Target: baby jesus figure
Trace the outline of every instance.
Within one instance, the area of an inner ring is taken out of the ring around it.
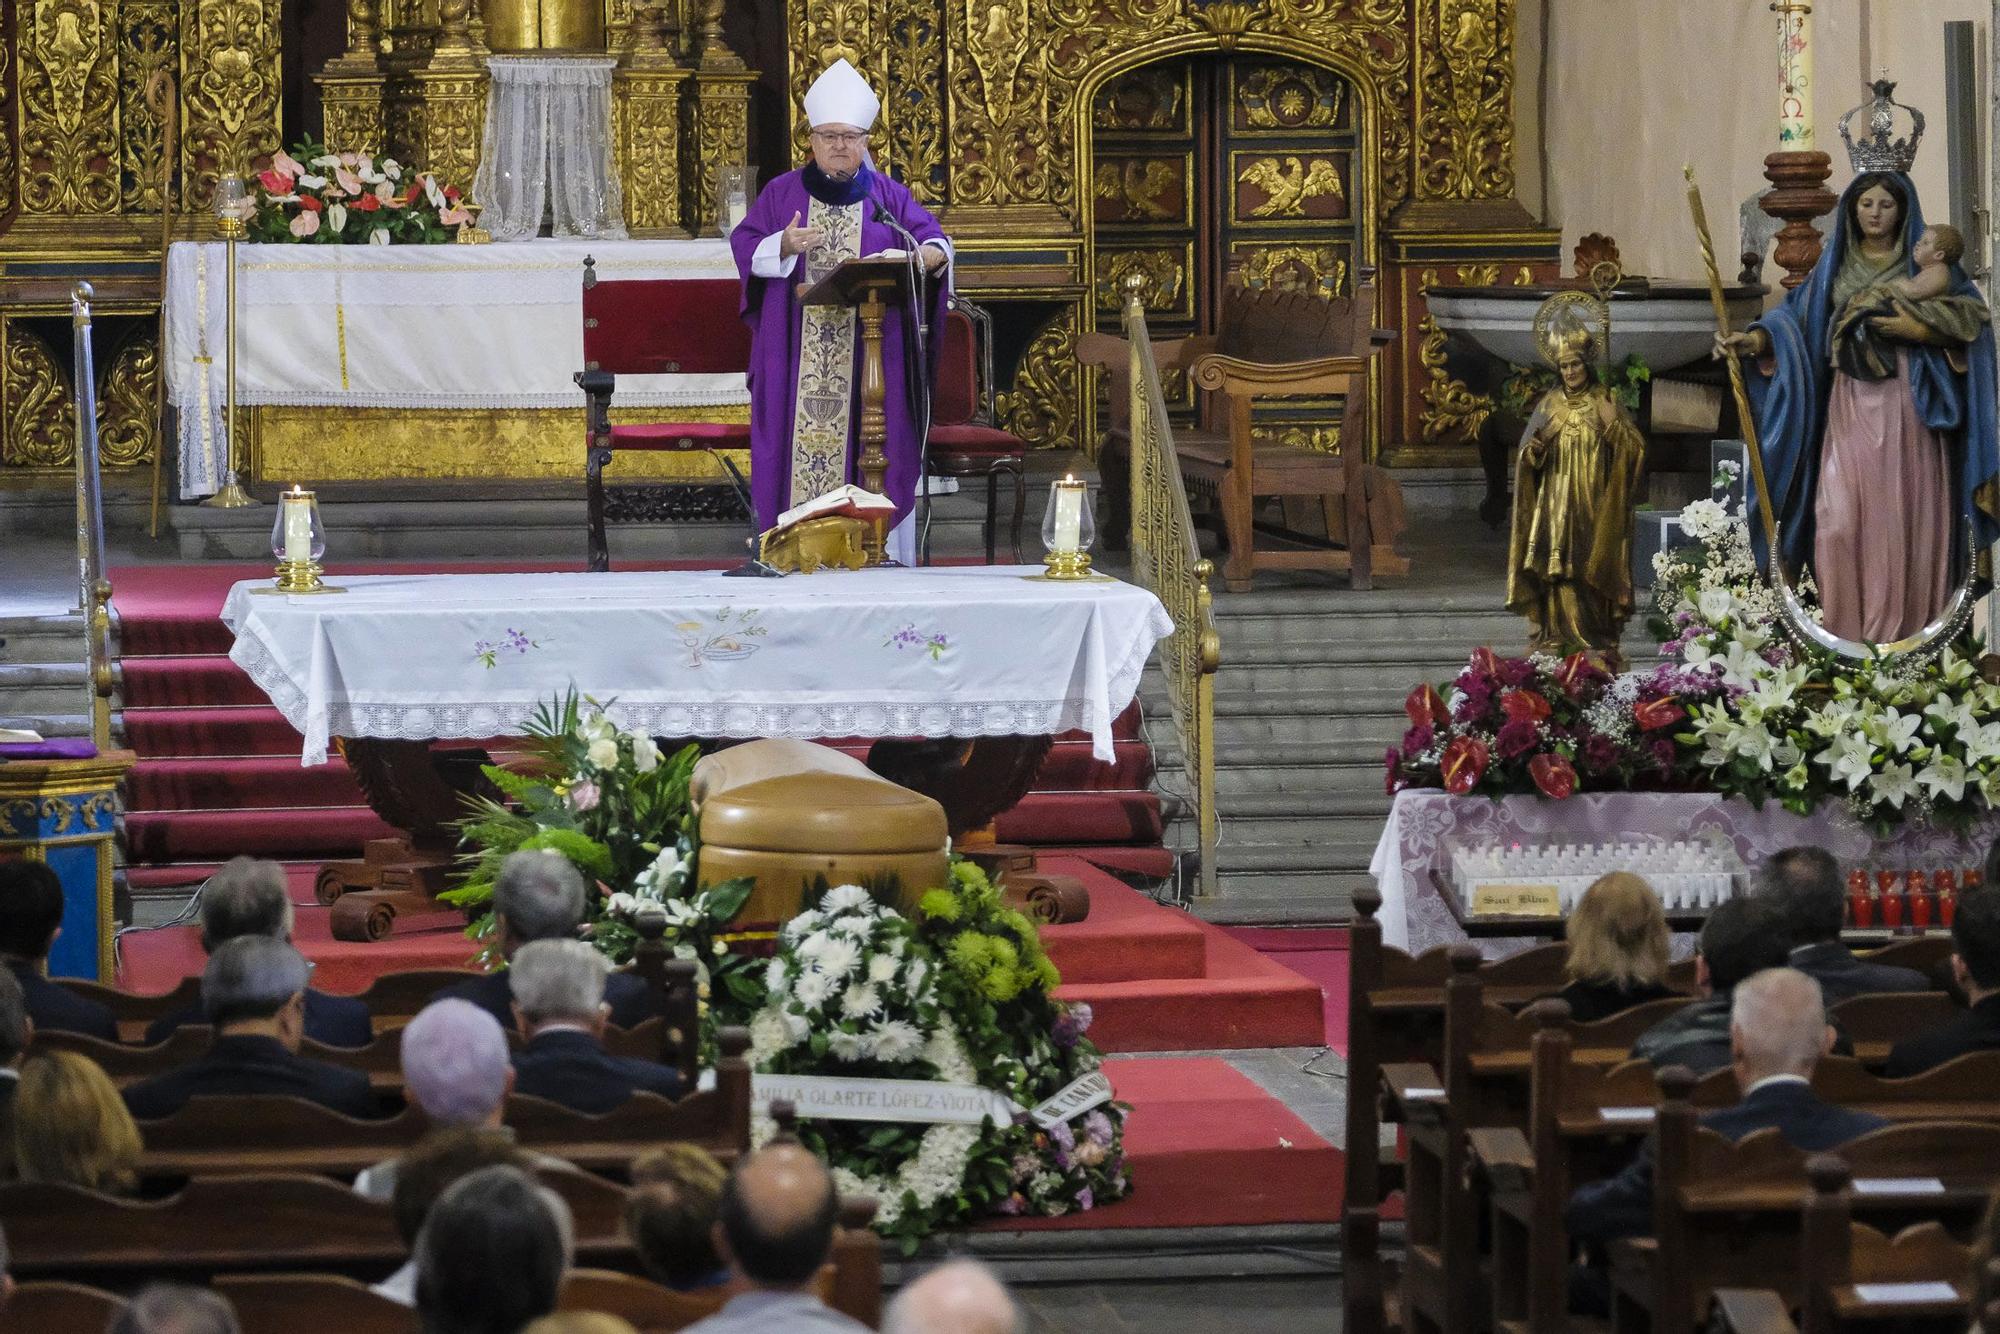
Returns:
[[[1955,226],[1933,223],[1919,236],[1910,255],[1918,270],[1912,275],[1867,283],[1845,300],[1832,332],[1832,364],[1856,379],[1875,381],[1891,378],[1896,373],[1896,343],[1887,338],[1884,324],[1906,325],[1910,320],[1925,331],[1937,325],[1927,304],[1946,298],[1954,282],[1953,267],[1964,254],[1964,238]],[[1891,267],[1900,269],[1900,258]]]

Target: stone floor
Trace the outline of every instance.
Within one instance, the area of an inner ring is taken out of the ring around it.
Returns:
[[[1322,1277],[1211,1279],[1179,1281],[1059,1284],[1017,1289],[1017,1296],[1028,1315],[1028,1328],[1036,1334],[1124,1334],[1128,1331],[1174,1331],[1178,1334],[1297,1334],[1301,1331],[1335,1334],[1343,1327],[1338,1277],[1328,1274]]]

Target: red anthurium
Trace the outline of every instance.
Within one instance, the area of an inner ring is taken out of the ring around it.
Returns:
[[[374,193],[365,193],[356,197],[352,207],[361,212],[370,212],[379,210],[382,206],[382,201]]]
[[[1442,727],[1448,725],[1450,718],[1448,707],[1439,692],[1427,683],[1413,688],[1405,700],[1405,712],[1413,726],[1425,726]]]
[[[1553,710],[1544,695],[1532,690],[1520,689],[1507,692],[1501,699],[1502,712],[1511,721],[1526,721],[1533,722],[1548,718]]]
[[[257,178],[258,182],[268,192],[275,195],[283,195],[292,193],[295,183],[294,178],[273,170],[267,170],[260,173]]]
[[[311,195],[302,195],[299,201],[302,208],[314,212],[323,211],[324,206],[321,200]]]
[[[1469,660],[1469,665],[1480,674],[1490,676],[1497,675],[1499,668],[1499,660],[1490,648],[1482,646],[1472,650]]]
[[[1638,701],[1634,707],[1634,720],[1643,732],[1657,731],[1685,720],[1688,715],[1677,699],[1671,696],[1663,696],[1658,698]]]
[[[1440,767],[1446,791],[1454,795],[1463,795],[1471,791],[1483,776],[1489,761],[1489,752],[1485,743],[1473,737],[1461,736],[1450,743],[1442,755]]]
[[[1608,674],[1584,653],[1578,652],[1565,657],[1555,673],[1555,678],[1564,691],[1574,697],[1584,686],[1609,679]]]
[[[1534,757],[1529,764],[1530,774],[1538,789],[1545,795],[1554,799],[1563,799],[1572,795],[1576,789],[1577,775],[1569,760],[1557,754],[1543,753]]]

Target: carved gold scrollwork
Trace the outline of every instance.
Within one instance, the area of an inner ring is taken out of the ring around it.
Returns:
[[[0,218],[12,210],[14,190],[13,126],[14,122],[13,91],[13,64],[11,52],[6,42],[0,40]]]
[[[1272,424],[1253,426],[1252,439],[1261,444],[1272,444],[1290,448],[1303,448],[1324,453],[1338,453],[1340,439],[1340,430],[1338,424]]]
[[[1238,168],[1238,187],[1250,186],[1265,197],[1262,202],[1243,209],[1244,217],[1297,219],[1308,216],[1308,206],[1314,199],[1329,198],[1345,203],[1346,195],[1340,164],[1328,155],[1288,155],[1253,158]]]
[[[16,15],[28,28],[18,38],[23,59],[20,84],[22,116],[20,204],[24,211],[34,213],[111,213],[118,207],[118,129],[116,116],[104,112],[117,102],[109,18],[97,0],[36,0]]]
[[[280,54],[276,7],[259,0],[194,0],[192,28],[184,28],[184,77],[183,188],[188,208],[206,208],[219,170],[232,164],[246,164],[277,149]]]
[[[614,129],[626,222],[633,235],[661,234],[682,228],[679,128],[681,73],[621,69],[615,77]]]
[[[1237,274],[1248,287],[1267,286],[1282,291],[1342,292],[1346,286],[1347,262],[1340,247],[1289,244],[1265,246],[1241,246],[1237,251]]]
[[[147,213],[160,211],[164,203],[161,190],[167,128],[149,103],[144,89],[155,73],[177,74],[179,47],[177,7],[169,0],[124,0],[118,11],[119,115],[122,132],[122,207],[125,212]]]
[[[0,400],[0,413],[4,413],[4,435],[0,437],[0,464],[31,467],[59,467],[73,461],[72,407],[68,383],[59,363],[45,343],[28,330],[11,323],[5,327],[4,342],[0,342]]]
[[[1268,65],[1255,69],[1244,78],[1237,94],[1245,125],[1253,129],[1308,129],[1331,128],[1340,125],[1349,85],[1329,73],[1300,63],[1283,66]]]
[[[1183,127],[1187,108],[1184,66],[1173,63],[1158,63],[1139,67],[1109,82],[1099,90],[1092,111],[1092,128],[1101,130],[1130,131],[1175,130]]]
[[[156,443],[155,397],[159,370],[156,342],[150,333],[135,337],[119,348],[106,371],[98,404],[99,439],[102,462],[107,466],[130,466],[151,460]]]
[[[1420,335],[1419,358],[1427,380],[1418,393],[1425,406],[1420,422],[1423,440],[1428,444],[1472,444],[1497,407],[1491,398],[1477,393],[1446,372],[1445,333],[1427,313],[1417,327]]]
[[[1450,199],[1503,198],[1514,189],[1512,108],[1514,0],[1421,0],[1418,27],[1431,39],[1423,43],[1417,132],[1421,161],[1420,184],[1424,197]]]
[[[1080,363],[1076,360],[1077,312],[1072,308],[1059,313],[1031,339],[1023,354],[1012,389],[996,395],[996,414],[1004,427],[1035,448],[1074,447],[1079,443]]]
[[[1186,267],[1178,248],[1122,250],[1101,254],[1096,283],[1096,298],[1099,311],[1119,311],[1125,304],[1124,285],[1129,275],[1136,275],[1142,280],[1139,289],[1142,302],[1148,311],[1158,311],[1171,316],[1182,314],[1185,300]]]
[[[917,199],[931,203],[946,198],[947,173],[944,158],[943,94],[945,61],[943,51],[944,14],[936,0],[893,0],[884,7],[884,56],[891,86],[902,91],[885,129],[885,157]],[[1008,13],[996,23],[1019,21],[1025,29],[1026,18],[1013,14],[1013,5],[995,5]]]
[[[1100,161],[1094,169],[1094,195],[1101,205],[1109,201],[1114,207],[1097,211],[1099,222],[1179,221],[1185,217],[1186,167],[1184,161],[1156,158]]]

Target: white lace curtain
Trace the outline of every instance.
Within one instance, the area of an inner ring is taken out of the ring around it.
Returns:
[[[556,237],[623,238],[622,197],[612,147],[611,80],[616,58],[605,56],[495,57],[489,58],[490,87],[480,165],[476,173],[474,196],[484,207],[479,223],[498,241],[530,239],[537,235],[546,216]]]

